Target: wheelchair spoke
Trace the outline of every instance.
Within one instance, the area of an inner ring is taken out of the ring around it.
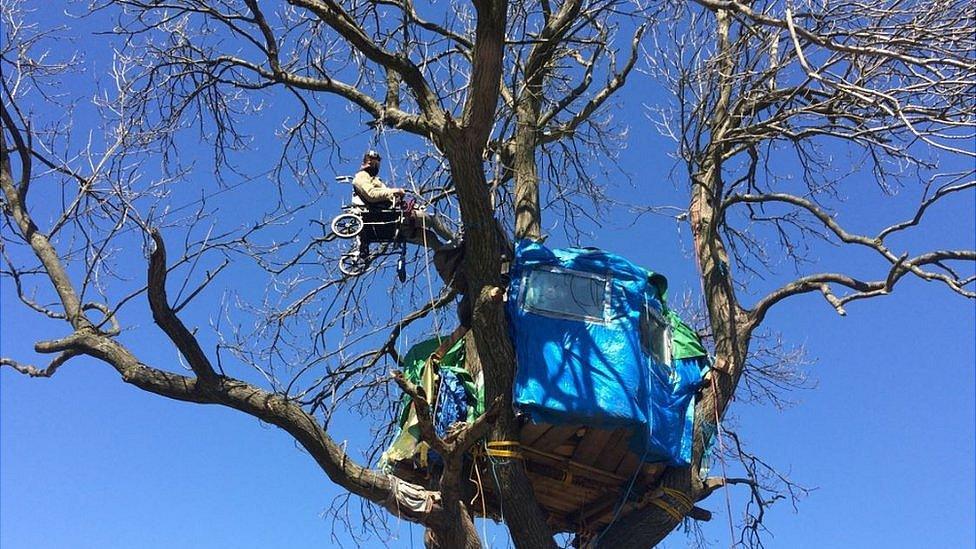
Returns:
[[[363,220],[358,214],[350,213],[344,213],[334,218],[331,225],[332,231],[341,238],[352,238],[356,236],[363,230],[364,224]]]

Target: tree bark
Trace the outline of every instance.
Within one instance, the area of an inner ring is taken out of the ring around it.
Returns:
[[[489,436],[492,441],[518,440],[519,430],[513,411],[511,390],[514,377],[514,352],[507,334],[506,321],[502,304],[496,297],[501,271],[501,247],[489,201],[487,181],[481,163],[482,147],[473,146],[460,137],[447,141],[445,150],[458,191],[466,232],[466,245],[470,247],[465,256],[468,293],[474,304],[471,333],[467,346],[467,360],[471,369],[484,371],[486,402],[502,397],[502,411]],[[506,524],[517,548],[554,547],[552,535],[546,524],[545,516],[539,508],[521,463],[516,460],[496,468]]]
[[[541,87],[532,85],[525,88],[524,97],[520,98],[517,110],[517,128],[514,143],[513,167],[515,176],[515,238],[537,240],[541,237],[541,213],[539,179],[535,153],[538,142],[538,129],[537,124],[539,116]]]

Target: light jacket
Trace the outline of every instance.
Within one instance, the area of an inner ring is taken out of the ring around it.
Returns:
[[[388,187],[384,184],[378,176],[372,176],[364,170],[360,170],[356,174],[353,180],[353,185],[358,195],[365,201],[371,203],[390,201],[396,196],[395,190]]]

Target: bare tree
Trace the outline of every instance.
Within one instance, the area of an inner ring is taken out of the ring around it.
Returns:
[[[40,45],[54,37],[25,23],[22,3],[3,0],[5,25],[2,156],[5,270],[26,306],[69,327],[69,335],[36,343],[36,352],[55,356],[45,368],[3,358],[1,362],[28,376],[48,377],[75,357],[90,357],[113,367],[127,384],[171,399],[231,407],[284,429],[302,445],[332,481],[377,508],[427,527],[429,545],[446,547],[481,546],[463,490],[463,456],[479,440],[516,440],[518,427],[510,398],[515,364],[501,303],[499,219],[519,238],[540,238],[542,214],[562,217],[572,234],[577,217],[601,215],[602,181],[626,135],[608,116],[612,99],[642,62],[676,94],[658,122],[675,137],[689,188],[687,218],[692,228],[716,363],[698,403],[693,467],[668,469],[661,480],[681,514],[651,504],[623,516],[596,540],[607,547],[655,545],[687,516],[704,517],[693,505],[723,486],[750,485],[758,511],[742,540],[755,544],[767,495],[759,477],[771,469],[732,441],[751,474],[748,479],[698,478],[705,447],[751,363],[775,385],[789,386],[792,380],[751,345],[770,308],[794,295],[819,291],[841,315],[849,302],[889,293],[905,275],[936,281],[969,298],[973,281],[952,265],[976,259],[971,249],[899,253],[889,238],[917,226],[932,203],[973,189],[972,171],[943,174],[938,163],[955,155],[972,160],[974,68],[971,12],[963,2],[814,3],[799,6],[702,0],[653,6],[619,0],[544,2],[526,5],[490,0],[452,3],[436,18],[410,1],[111,0],[92,4],[92,17],[112,17],[119,40],[109,92],[96,101],[105,142],[70,144],[72,111],[40,128],[30,109],[58,99],[55,81],[74,66],[69,58],[51,62]],[[322,273],[321,260],[333,260],[310,206],[327,195],[317,158],[342,149],[326,115],[337,106],[352,107],[374,131],[409,135],[417,186],[433,203],[459,215],[465,231],[464,292],[474,308],[467,352],[469,367],[484,372],[489,410],[444,439],[435,434],[426,395],[402,376],[385,375],[403,328],[453,303],[458,290],[415,287],[408,293],[413,312],[392,315],[351,307],[385,271],[357,278]],[[423,488],[355,462],[330,434],[332,413],[345,406],[388,423],[393,382],[414,400],[425,440],[445,461],[434,487]],[[927,190],[915,216],[868,236],[846,231],[828,205],[847,173],[833,173],[821,145],[830,140],[860,152],[883,189],[919,179]],[[277,184],[262,209],[230,228],[212,221],[215,200],[243,180],[235,160],[248,151],[252,125],[270,95],[289,104],[277,127],[282,151],[264,174]],[[824,238],[871,249],[886,264],[876,280],[861,280],[843,272],[808,273],[749,305],[741,304],[736,283],[769,266],[768,257],[785,254],[803,265],[804,243]],[[516,547],[553,547],[555,540],[521,467],[515,462],[498,470],[507,526]],[[212,336],[184,325],[179,311],[199,304],[227,270],[258,267],[269,288],[260,300],[244,299],[228,287],[217,304]],[[178,352],[179,365],[151,365],[124,344],[123,314],[134,314],[142,305]],[[211,148],[216,181],[186,208],[172,207],[195,168],[180,159],[194,130]],[[29,202],[35,180],[60,188],[61,204]],[[802,178],[777,174],[769,159],[791,153],[802,168]],[[159,177],[145,178],[151,163],[163,164]],[[140,264],[145,283],[126,275]],[[171,274],[184,277],[175,296]],[[166,253],[181,238],[178,254]]]
[[[900,232],[916,227],[931,204],[955,194],[973,192],[974,114],[972,10],[962,2],[804,3],[788,6],[778,3],[702,2],[674,4],[674,24],[660,40],[674,46],[651,54],[652,72],[667,81],[676,98],[672,106],[653,113],[656,120],[678,143],[690,191],[689,214],[717,362],[696,411],[696,456],[692,470],[670,470],[662,482],[700,501],[729,479],[699,479],[692,472],[700,462],[704,433],[713,432],[744,375],[748,378],[755,334],[771,308],[793,296],[818,291],[841,316],[849,302],[888,294],[905,275],[941,283],[962,296],[974,298],[970,271],[976,252],[967,249],[900,252],[888,244]],[[838,189],[850,176],[863,177],[869,173],[885,193],[914,182],[924,187],[916,214],[866,236],[846,229],[829,202],[839,205]],[[812,272],[790,281],[751,304],[742,303],[738,290],[751,274],[772,274],[774,258],[788,258],[806,272],[810,242],[820,240],[872,250],[882,263],[876,280],[864,280],[844,272]],[[654,546],[678,521],[652,506],[623,518],[605,538],[609,544],[636,540],[638,546]],[[760,546],[759,526],[766,500],[759,494],[760,478],[754,473],[749,480],[757,506],[741,541]],[[830,154],[854,152],[862,165],[837,167]],[[757,460],[743,452],[735,439],[748,470],[756,471]],[[783,172],[775,166],[785,160],[793,169]],[[795,486],[785,481],[786,491],[795,493]]]

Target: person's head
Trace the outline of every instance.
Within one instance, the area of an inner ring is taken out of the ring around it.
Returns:
[[[374,150],[368,150],[363,158],[363,169],[373,176],[377,175],[379,170],[381,159],[382,159],[379,153]]]

